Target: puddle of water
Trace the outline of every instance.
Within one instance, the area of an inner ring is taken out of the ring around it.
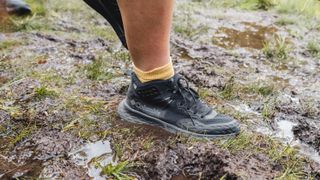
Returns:
[[[290,143],[291,142],[294,140],[294,136],[293,131],[292,132],[293,127],[297,125],[298,124],[290,121],[285,120],[281,120],[276,123],[278,128],[279,128],[279,130],[276,134],[275,136],[279,138],[284,139],[285,141]]]
[[[318,152],[313,148],[304,143],[299,140],[295,140],[294,135],[292,130],[294,126],[295,126],[298,124],[293,122],[285,120],[281,120],[276,123],[279,129],[280,130],[276,133],[276,137],[282,138],[286,140],[286,142],[290,143],[291,146],[294,146],[298,148],[300,153],[308,157],[316,162],[320,164],[320,156]]]
[[[88,170],[88,175],[94,179],[95,180],[105,180],[106,178],[100,175],[101,171],[101,169],[100,168],[96,168],[95,165],[98,161],[102,166],[105,166],[111,163],[111,164],[115,164],[115,162],[113,159],[113,155],[110,143],[109,141],[96,141],[98,142],[86,144],[85,146],[78,150],[70,154],[76,163],[77,164],[86,167]]]
[[[262,49],[266,40],[274,35],[277,31],[278,30],[274,27],[270,26],[263,26],[255,24],[256,23],[243,22],[242,24],[246,27],[243,31],[230,28],[222,27],[219,28],[213,38],[213,43],[219,46],[227,49],[241,47],[245,48]]]
[[[276,122],[277,128],[278,126],[278,131],[274,132],[268,128],[263,128],[261,127],[257,129],[258,132],[276,137],[281,139],[286,143],[290,144],[290,145],[295,147],[299,149],[300,154],[304,155],[304,156],[308,157],[314,161],[320,164],[320,154],[313,148],[304,143],[299,140],[296,140],[292,131],[293,127],[297,125],[297,123],[285,120],[281,120]]]

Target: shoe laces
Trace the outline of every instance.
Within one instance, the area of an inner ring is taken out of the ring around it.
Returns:
[[[178,77],[177,81],[177,85],[176,89],[182,97],[182,101],[180,101],[180,105],[184,107],[184,111],[187,113],[191,120],[194,126],[195,126],[195,122],[194,115],[197,114],[201,115],[201,117],[209,113],[204,111],[200,112],[200,109],[207,108],[207,106],[200,101],[198,93],[193,89],[190,87],[188,82],[185,78],[181,77]]]

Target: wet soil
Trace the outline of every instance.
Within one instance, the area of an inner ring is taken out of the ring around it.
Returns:
[[[1,33],[0,40],[15,41],[0,51],[0,179],[20,178],[97,179],[114,178],[100,174],[101,169],[94,166],[96,162],[106,165],[128,161],[129,165],[123,173],[138,179],[226,179],[274,179],[278,177],[304,179],[309,178],[320,179],[320,164],[301,148],[302,143],[294,144],[296,151],[287,152],[287,146],[292,141],[299,140],[319,153],[320,86],[319,60],[307,53],[306,45],[309,40],[320,37],[319,31],[293,25],[287,27],[275,26],[278,16],[272,12],[212,9],[204,6],[194,6],[190,18],[196,18],[193,29],[207,25],[207,32],[193,33],[189,37],[182,33],[189,30],[173,32],[172,39],[172,57],[177,71],[190,81],[202,97],[219,111],[239,119],[243,130],[240,137],[221,140],[201,140],[169,133],[164,130],[145,125],[135,125],[122,122],[116,114],[117,104],[124,98],[129,81],[128,73],[132,66],[127,51],[120,47],[109,26],[103,19],[78,1],[64,2],[66,10],[59,6],[58,1],[48,5],[47,9],[56,9],[53,13],[48,10],[46,17],[36,15],[33,22],[42,24],[44,19],[50,28],[44,30],[33,24],[24,24],[27,28],[19,32],[13,31]],[[290,40],[291,49],[288,53],[289,59],[268,59],[262,52],[264,43],[275,35],[286,35]],[[283,128],[278,122],[286,121],[293,127]],[[178,9],[175,16],[182,16],[184,12]],[[276,134],[289,134],[289,140]],[[290,34],[291,26],[298,32]],[[183,23],[175,20],[175,26]]]
[[[213,38],[213,43],[224,48],[235,48],[239,47],[248,48],[261,49],[263,48],[265,43],[274,36],[277,31],[278,30],[274,27],[270,26],[264,26],[258,25],[254,23],[242,22],[245,26],[245,27],[242,32],[236,29],[235,29],[224,27],[220,27],[214,35]]]
[[[293,128],[293,132],[296,138],[297,138],[307,144],[315,148],[318,152],[320,155],[320,128],[319,123],[305,122],[303,122]]]

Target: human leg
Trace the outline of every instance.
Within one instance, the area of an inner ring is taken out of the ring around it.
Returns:
[[[126,99],[122,101],[118,108],[118,113],[123,120],[136,123],[145,123],[161,127],[172,132],[180,132],[200,137],[206,137],[210,138],[238,134],[240,130],[239,123],[232,118],[218,113],[205,103],[201,101],[196,91],[189,87],[185,79],[177,74],[174,74],[170,60],[170,48],[169,41],[172,16],[173,0],[118,0],[124,26],[128,47],[135,66],[135,70],[131,77],[132,81],[128,91]],[[142,77],[157,74],[161,74],[164,72],[171,72],[171,75],[166,78],[158,76],[154,76],[150,79]]]

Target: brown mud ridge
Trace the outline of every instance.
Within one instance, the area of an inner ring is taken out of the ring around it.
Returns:
[[[252,155],[246,158],[233,156],[211,144],[201,143],[194,144],[190,146],[179,143],[169,146],[163,145],[166,147],[159,149],[158,147],[140,157],[144,164],[137,170],[137,174],[141,175],[142,179],[197,179],[217,179],[224,177],[227,179],[239,179],[241,178],[234,173],[242,174],[245,178],[259,178],[264,179],[276,176],[277,172],[277,167],[269,164],[270,160],[266,157],[262,155]]]
[[[139,179],[171,179],[176,180],[199,179],[218,179],[222,177],[226,179],[272,179],[278,175],[283,171],[285,167],[265,154],[256,152],[255,154],[247,151],[232,153],[220,147],[209,141],[205,140],[196,141],[187,137],[179,138],[163,130],[146,125],[136,125],[124,123],[120,123],[115,127],[124,129],[128,128],[135,129],[133,134],[129,135],[123,142],[123,134],[117,134],[113,135],[113,141],[120,143],[120,146],[124,148],[124,153],[122,159],[128,160],[136,165],[132,168],[133,176]],[[313,177],[320,178],[320,168],[319,164],[312,162],[308,162],[303,171]],[[145,137],[149,137],[147,140],[152,143],[151,148],[144,148],[143,142],[145,141]],[[261,143],[256,146],[263,148],[269,145]]]

